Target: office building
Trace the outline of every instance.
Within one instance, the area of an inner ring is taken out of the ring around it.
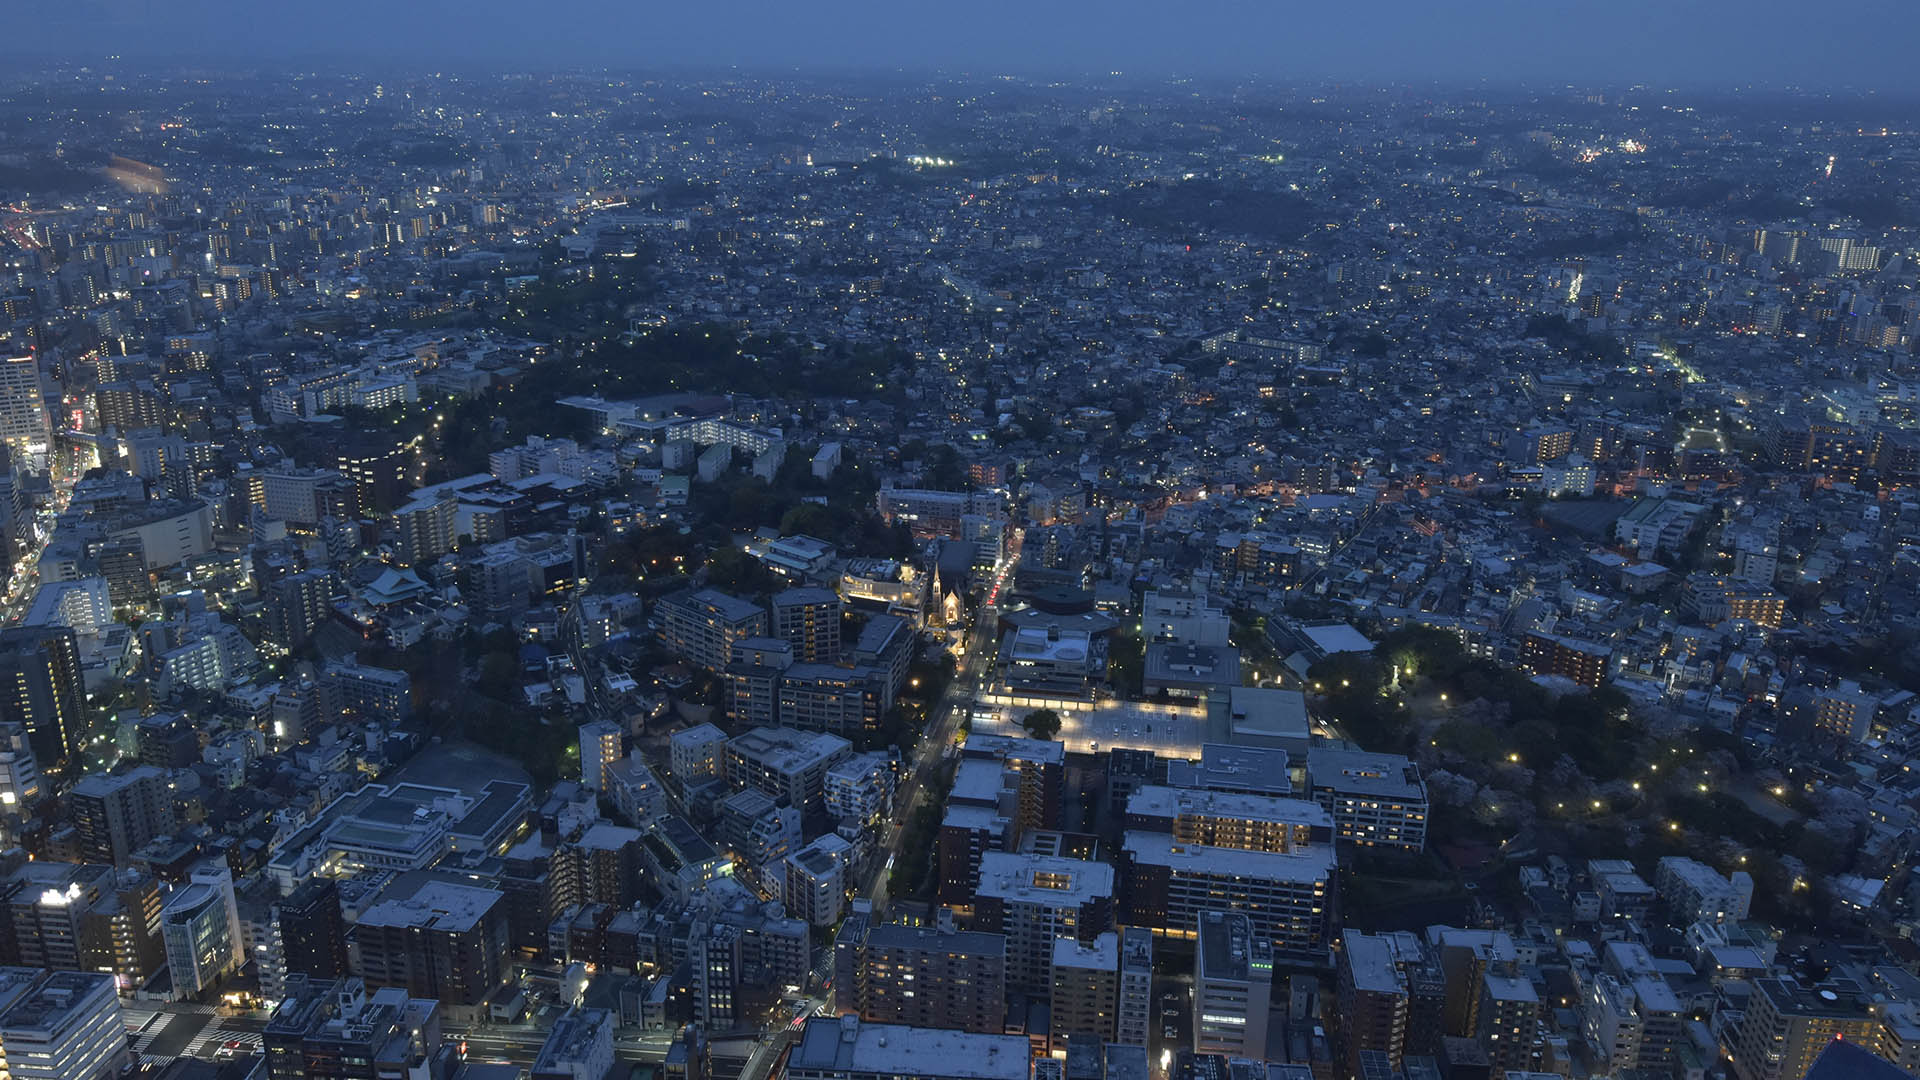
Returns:
[[[120,774],[92,773],[82,778],[69,793],[69,812],[78,836],[79,855],[84,861],[126,866],[133,853],[157,836],[168,834],[176,827],[172,793],[165,772],[147,764]]]
[[[356,977],[330,981],[292,974],[285,994],[261,1035],[268,1080],[389,1080],[426,1074],[426,1061],[442,1047],[442,1017],[437,1001],[409,997],[401,987],[385,987],[368,994],[366,984]]]
[[[37,759],[24,726],[17,723],[0,723],[0,815],[21,813],[43,795],[42,777]]]
[[[4,444],[16,460],[39,463],[46,460],[50,446],[51,428],[37,360],[31,355],[0,359],[0,444]]]
[[[607,1009],[585,1009],[576,1007],[571,1009],[554,1024],[536,1057],[528,1080],[605,1080],[614,1069],[614,1014]]]
[[[973,924],[981,931],[1006,934],[1009,987],[1033,993],[1046,993],[1050,987],[1054,939],[1064,937],[1087,942],[1112,928],[1115,872],[1111,865],[1062,857],[989,851],[982,857]]]
[[[1148,1045],[1154,1021],[1153,978],[1153,937],[1151,931],[1137,927],[1124,927],[1120,933],[1120,966],[1117,992],[1114,1042],[1125,1046],[1144,1047]]]
[[[1274,957],[1270,942],[1244,914],[1209,909],[1197,918],[1192,1027],[1194,1052],[1262,1059],[1266,1058]]]
[[[0,1052],[12,1080],[98,1080],[114,1076],[131,1061],[114,976],[100,972],[55,971],[15,998],[0,1014]]]
[[[212,988],[246,961],[244,941],[236,906],[231,875],[223,863],[211,863],[193,871],[188,881],[168,894],[161,916],[162,935],[175,993],[184,998],[197,998]]]

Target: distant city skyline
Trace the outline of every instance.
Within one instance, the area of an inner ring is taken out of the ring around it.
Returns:
[[[1850,7],[1847,18],[1810,18],[1806,6],[1782,0],[1625,0],[1602,9],[1559,3],[1477,0],[1448,4],[1384,0],[1359,8],[1281,2],[1178,5],[1070,0],[1035,5],[996,0],[955,9],[855,0],[802,4],[741,0],[693,6],[584,0],[547,24],[531,25],[525,6],[498,0],[413,0],[405,5],[343,0],[321,7],[279,5],[279,14],[225,0],[95,0],[71,4],[36,0],[10,28],[14,58],[99,58],[239,63],[291,60],[414,62],[451,66],[555,68],[607,65],[648,69],[738,66],[760,70],[944,70],[1068,77],[1092,73],[1370,82],[1646,84],[1679,87],[1751,87],[1920,92],[1920,71],[1876,53],[1875,47],[1920,41],[1920,6],[1900,0],[1872,0]]]

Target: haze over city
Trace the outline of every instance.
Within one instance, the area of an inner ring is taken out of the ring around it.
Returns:
[[[0,934],[0,1080],[1915,1080],[1920,1071],[1920,383],[1920,5],[1687,2],[769,4],[15,0],[0,47]]]

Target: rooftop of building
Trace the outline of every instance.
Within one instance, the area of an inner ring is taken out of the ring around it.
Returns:
[[[801,586],[782,590],[774,594],[771,602],[775,608],[821,605],[838,605],[840,601],[837,594],[825,588],[810,586]],[[790,540],[797,540],[805,538],[790,538]]]
[[[1250,879],[1304,883],[1326,882],[1333,870],[1333,852],[1330,845],[1283,853],[1261,852],[1222,848],[1179,842],[1169,834],[1130,829],[1124,836],[1123,849],[1131,859],[1138,863],[1194,873]]]
[[[809,732],[792,729],[758,727],[732,739],[728,744],[730,752],[736,752],[774,770],[782,772],[797,772],[850,750],[852,744],[845,739],[825,732]]]
[[[71,1013],[84,1006],[91,1007],[97,1003],[96,995],[104,994],[107,1002],[117,1014],[118,1006],[114,976],[100,972],[55,971],[15,1000],[0,1016],[0,1040],[16,1031],[47,1032],[60,1027]]]
[[[789,1057],[788,1068],[879,1075],[924,1075],[930,1062],[937,1062],[940,1075],[958,1080],[1030,1080],[1031,1044],[1025,1035],[993,1035],[895,1025],[865,1023],[850,1017],[809,1019]]]
[[[1127,803],[1129,816],[1173,819],[1188,816],[1198,816],[1331,829],[1333,820],[1329,812],[1310,800],[1157,785],[1147,785],[1137,789]]]
[[[1111,930],[1097,935],[1091,941],[1082,942],[1070,937],[1057,937],[1053,943],[1052,964],[1055,969],[1070,968],[1103,971],[1117,971],[1119,967],[1120,948],[1119,935]]]
[[[1273,966],[1272,941],[1254,932],[1251,918],[1239,912],[1205,911],[1198,917],[1195,971],[1196,978],[1258,981],[1271,978]]]
[[[1175,684],[1238,687],[1241,677],[1240,650],[1231,647],[1186,643],[1153,642],[1146,646],[1144,662],[1144,678],[1148,684]]]
[[[358,924],[364,926],[405,927],[463,933],[473,930],[500,901],[503,894],[491,889],[431,880],[408,898],[384,900],[361,913]]]
[[[986,932],[949,930],[899,923],[886,923],[869,927],[864,943],[870,948],[907,949],[975,956],[1004,957],[1006,950],[1006,939],[1003,934]]]
[[[589,1060],[594,1052],[595,1044],[603,1039],[611,1041],[614,1016],[609,1010],[574,1008],[565,1013],[553,1026],[539,1052],[532,1070],[535,1075],[550,1074],[566,1071],[568,1065]]]
[[[1115,872],[1111,865],[1055,856],[1030,855],[1004,852],[988,852],[982,855],[977,895],[1052,906],[1078,905],[1114,896]]]
[[[1405,990],[1404,981],[1395,963],[1394,951],[1391,942],[1384,936],[1348,931],[1343,936],[1343,960],[1351,972],[1352,982],[1356,989],[1365,992],[1396,993]]]
[[[1350,793],[1413,801],[1424,800],[1427,794],[1417,766],[1401,755],[1315,747],[1308,752],[1307,773],[1310,786],[1316,789],[1328,789],[1341,793]]]

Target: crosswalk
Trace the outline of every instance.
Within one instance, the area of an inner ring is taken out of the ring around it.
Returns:
[[[212,1060],[220,1056],[222,1051],[230,1048],[231,1055],[244,1057],[263,1052],[263,1038],[262,1033],[209,1029],[196,1036],[180,1056]],[[175,1060],[175,1055],[154,1054],[149,1051],[165,1026],[157,1025],[149,1030],[129,1032],[131,1051],[141,1065],[166,1065]]]
[[[222,1050],[230,1047],[234,1056],[246,1056],[263,1051],[263,1037],[261,1033],[214,1030],[210,1029],[199,1036],[189,1046],[185,1056],[212,1059]]]

